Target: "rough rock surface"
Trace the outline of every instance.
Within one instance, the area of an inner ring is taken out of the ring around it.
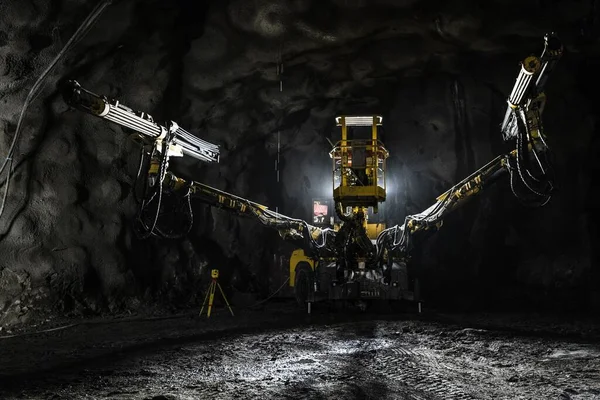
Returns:
[[[65,57],[49,77],[45,90],[30,106],[14,160],[17,166],[0,226],[0,325],[26,320],[33,310],[59,309],[74,313],[127,310],[158,300],[179,304],[194,300],[208,265],[218,265],[239,280],[241,289],[264,289],[268,280],[266,267],[278,245],[274,234],[253,223],[195,204],[195,227],[185,241],[138,241],[130,226],[137,210],[132,189],[137,169],[138,148],[120,128],[68,109],[58,94],[57,83],[72,78],[97,93],[115,97],[128,106],[149,112],[158,120],[173,119],[188,130],[222,146],[222,163],[214,167],[181,160],[174,167],[180,174],[271,206],[292,217],[309,218],[310,198],[330,195],[328,139],[336,140],[333,116],[342,113],[383,113],[386,143],[392,154],[389,164],[390,195],[384,209],[391,224],[430,205],[436,195],[505,149],[497,130],[522,57],[540,51],[542,34],[551,29],[560,33],[568,52],[549,82],[545,126],[555,150],[562,189],[546,208],[534,210],[520,206],[503,182],[491,189],[478,200],[446,220],[446,227],[424,246],[420,261],[428,274],[425,291],[430,299],[457,305],[463,299],[490,307],[516,300],[555,305],[567,298],[579,305],[589,305],[600,278],[594,244],[597,240],[597,199],[598,103],[592,88],[598,84],[598,46],[592,1],[542,1],[525,3],[514,0],[446,2],[331,0],[296,0],[284,3],[270,0],[211,1],[115,1],[74,50]],[[96,2],[80,0],[5,0],[0,3],[0,154],[2,162],[14,133],[20,109],[34,80],[65,43]],[[278,136],[281,144],[280,181],[274,169]]]
[[[600,326],[596,318],[585,319],[573,316],[510,315],[494,313],[442,316],[390,315],[386,313],[359,313],[346,310],[342,313],[315,313],[305,319],[298,317],[297,307],[291,302],[271,303],[259,310],[243,310],[233,318],[222,308],[209,320],[192,318],[188,315],[160,320],[121,318],[108,323],[105,319],[42,335],[27,335],[8,339],[0,349],[0,395],[3,399],[96,398],[158,400],[257,398],[320,399],[394,398],[407,399],[597,399],[600,394],[598,337]]]

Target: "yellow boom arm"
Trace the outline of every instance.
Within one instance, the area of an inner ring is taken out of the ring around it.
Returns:
[[[278,231],[282,238],[292,240],[304,239],[320,247],[317,241],[324,241],[327,234],[333,234],[332,229],[323,229],[310,225],[302,220],[289,217],[278,213],[271,210],[265,206],[226,192],[196,181],[187,181],[177,177],[169,171],[166,175],[163,186],[165,189],[177,192],[185,191],[195,200],[211,206],[223,209],[237,214],[238,215],[255,219],[265,226],[273,228]]]
[[[523,196],[517,192],[516,185],[520,184],[531,201],[540,206],[549,202],[554,187],[551,175],[551,168],[546,158],[550,150],[546,142],[541,116],[545,106],[546,98],[544,91],[546,80],[563,53],[563,45],[554,34],[547,34],[544,38],[544,49],[541,57],[529,56],[523,61],[513,89],[507,100],[508,104],[506,114],[500,129],[505,140],[515,140],[517,148],[509,153],[497,157],[438,197],[434,204],[419,214],[407,216],[403,225],[397,225],[381,232],[377,239],[378,255],[383,254],[383,250],[397,250],[406,255],[411,249],[412,235],[418,232],[441,228],[445,216],[465,203],[468,199],[481,192],[484,187],[494,181],[504,172],[508,172],[510,176],[511,189],[516,196],[523,200]]]

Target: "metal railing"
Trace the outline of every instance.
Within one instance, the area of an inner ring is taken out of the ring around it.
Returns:
[[[366,140],[343,140],[338,142],[330,152],[330,156],[333,162],[333,189],[343,186],[365,186],[380,187],[385,190],[386,184],[386,160],[389,154],[387,150],[381,142],[377,140],[364,139]]]

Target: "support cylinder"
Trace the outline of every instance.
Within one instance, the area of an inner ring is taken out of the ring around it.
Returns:
[[[521,69],[518,76],[512,91],[508,99],[509,104],[513,107],[522,106],[523,100],[530,89],[533,79],[534,74],[540,70],[540,61],[536,56],[531,56],[526,58],[521,65]]]

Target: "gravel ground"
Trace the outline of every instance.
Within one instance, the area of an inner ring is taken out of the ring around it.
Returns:
[[[318,312],[309,318],[286,304],[275,303],[262,310],[239,312],[233,318],[222,310],[211,320],[186,317],[167,319],[116,321],[98,320],[53,332],[2,339],[0,349],[0,399],[11,399],[364,399],[600,399],[600,329],[593,320],[525,315],[394,315],[378,313]]]

